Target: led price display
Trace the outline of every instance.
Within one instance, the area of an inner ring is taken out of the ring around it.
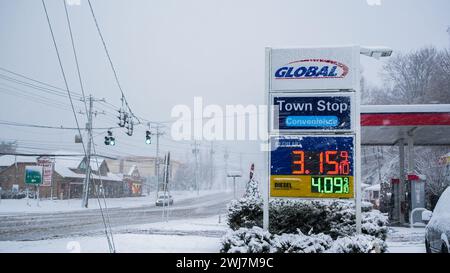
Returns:
[[[343,194],[348,194],[349,192],[349,178],[347,177],[311,177],[311,192],[318,193],[322,193],[329,194],[333,193],[340,194],[345,193]]]
[[[353,136],[278,136],[271,139],[272,148],[271,155],[271,176],[270,180],[272,197],[298,197],[321,198],[353,198],[353,156],[354,140]]]
[[[314,151],[292,150],[292,174],[301,175],[307,174],[316,175],[328,174],[331,175],[348,175],[350,171],[349,155],[349,151]]]

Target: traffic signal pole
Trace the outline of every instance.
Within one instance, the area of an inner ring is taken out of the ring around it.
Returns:
[[[156,195],[156,199],[158,199],[159,186],[160,174],[160,166],[159,151],[160,143],[159,145],[159,140],[160,136],[164,134],[164,132],[161,132],[160,129],[160,124],[156,125],[156,154],[155,163],[156,181],[156,189],[155,191]]]

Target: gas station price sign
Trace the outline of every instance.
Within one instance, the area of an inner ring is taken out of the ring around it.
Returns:
[[[271,138],[270,169],[270,193],[271,197],[323,198],[354,198],[354,136],[310,136],[292,135],[290,136],[275,136]]]

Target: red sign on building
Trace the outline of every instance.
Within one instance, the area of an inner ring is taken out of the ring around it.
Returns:
[[[48,157],[42,157],[38,159],[37,162],[39,166],[42,166],[43,170],[43,180],[41,186],[51,186],[52,184],[53,164],[53,160],[52,160]]]

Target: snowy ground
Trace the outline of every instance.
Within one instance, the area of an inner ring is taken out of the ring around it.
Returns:
[[[387,240],[388,248],[389,253],[425,253],[424,237],[425,229],[422,227],[417,227],[412,229],[405,227],[390,227]]]
[[[220,244],[220,239],[226,231],[227,227],[224,219],[224,215],[220,215],[220,224],[218,215],[212,217],[173,221],[139,225],[128,226],[124,229],[114,229],[114,239],[117,252],[156,252],[160,253],[179,252],[219,252]],[[108,252],[108,245],[105,236],[83,236],[69,238],[48,240],[30,241],[0,241],[0,252],[55,252],[59,253],[70,252]]]
[[[121,226],[113,227],[115,244],[117,252],[156,252],[160,253],[175,252],[219,252],[221,237],[227,232],[226,216],[222,214],[207,217],[199,216],[195,218],[186,218],[164,222],[158,222],[142,224],[135,224],[131,223]],[[105,237],[99,233],[94,234],[73,235],[64,238],[24,241],[0,241],[0,252],[104,252],[108,252],[108,245]],[[425,253],[424,242],[424,228],[390,227],[387,240],[388,253]],[[59,211],[80,211],[79,200],[48,201],[41,201],[41,207],[28,207],[25,200],[3,200],[0,204],[0,215],[12,215],[24,213],[54,212]],[[108,207],[117,208],[139,207],[154,203],[155,196],[145,197],[108,199]],[[191,198],[197,197],[196,193],[184,192],[173,192],[175,202]],[[215,192],[200,192],[203,197]],[[202,203],[201,207],[207,210],[212,209]],[[95,202],[91,202],[91,209],[96,209]],[[195,211],[200,210],[196,207]]]
[[[20,199],[16,200],[10,199],[4,199],[0,201],[0,215],[9,215],[21,213],[45,213],[52,212],[85,211],[86,209],[81,207],[81,203],[80,199],[60,200],[41,200],[38,205],[37,200],[32,200]],[[149,195],[150,196],[115,198],[106,198],[106,203],[109,208],[125,208],[138,207],[150,205],[154,205],[156,197],[154,193]],[[175,202],[192,198],[198,197],[197,192],[195,191],[173,191],[171,194]],[[97,199],[89,199],[89,209],[97,209],[99,208]],[[221,191],[200,191],[200,196],[203,196],[220,192]],[[102,208],[103,206],[103,200],[101,200]]]
[[[114,229],[114,239],[117,252],[127,253],[146,252],[166,253],[175,252],[184,253],[195,252],[218,253],[220,248],[220,239],[227,230],[224,215],[211,217],[136,225],[131,225],[124,228],[118,228]],[[0,241],[0,252],[55,252],[59,253],[70,252],[108,252],[108,247],[107,242],[104,236],[96,235],[98,236],[84,236],[50,240],[28,241]],[[424,228],[417,228],[391,227],[387,241],[389,253],[424,253],[425,251],[423,240],[424,232]]]

